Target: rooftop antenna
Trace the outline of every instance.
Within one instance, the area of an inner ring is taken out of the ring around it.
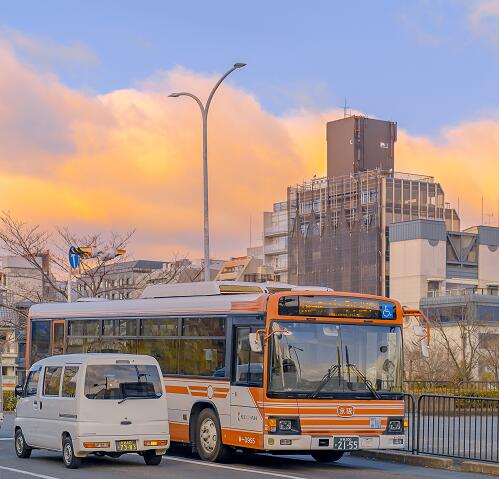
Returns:
[[[348,106],[347,103],[347,99],[345,96],[344,103],[344,118],[347,118],[347,110]]]

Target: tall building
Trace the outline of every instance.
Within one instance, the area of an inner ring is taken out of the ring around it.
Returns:
[[[264,212],[263,217],[263,264],[274,271],[274,280],[283,283],[288,283],[288,201],[274,203],[272,212]]]
[[[272,212],[264,212],[263,239],[264,264],[275,271],[275,281],[304,285],[310,284],[326,286],[339,290],[390,295],[389,268],[390,253],[387,228],[389,224],[421,218],[444,221],[450,231],[460,231],[460,222],[457,213],[446,203],[443,188],[433,177],[394,172],[394,149],[397,136],[397,125],[393,122],[370,119],[357,115],[326,123],[328,177],[316,178],[288,188],[287,201],[275,203]]]

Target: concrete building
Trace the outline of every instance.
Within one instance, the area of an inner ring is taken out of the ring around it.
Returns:
[[[274,280],[277,282],[288,283],[288,201],[274,203],[272,212],[264,212],[263,217],[263,264],[269,268],[274,272]]]
[[[408,307],[422,309],[431,321],[433,330],[433,351],[449,370],[447,374],[456,375],[456,369],[448,358],[451,352],[463,366],[457,378],[488,379],[498,380],[499,366],[499,261],[499,227],[479,226],[462,231],[449,231],[443,221],[416,220],[389,225],[390,253],[390,288],[392,296]],[[407,329],[406,340],[410,339],[411,330]]]
[[[265,282],[274,281],[274,275],[272,270],[263,264],[263,259],[247,255],[246,256],[234,257],[224,263],[223,267],[216,276],[215,280],[220,281]]]
[[[56,284],[55,278],[51,276],[49,252],[34,259],[40,267],[36,267],[23,257],[15,256],[0,256],[0,351],[2,355],[2,361],[3,375],[10,378],[5,380],[12,383],[12,377],[17,375],[21,378],[24,371],[25,333],[25,315],[32,303],[43,301],[59,301],[63,299],[53,287],[48,278]]]
[[[462,231],[449,231],[444,221],[426,220],[414,220],[389,225],[390,257],[390,290],[392,297],[396,298],[403,304],[411,308],[417,308],[421,306],[430,307],[432,303],[439,304],[440,298],[457,297],[471,291],[479,291],[481,296],[499,296],[499,228],[487,226],[478,226]]]

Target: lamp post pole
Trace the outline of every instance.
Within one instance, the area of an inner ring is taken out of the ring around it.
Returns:
[[[196,101],[200,109],[202,117],[202,132],[203,154],[203,182],[204,204],[204,281],[210,281],[210,247],[209,242],[210,238],[209,229],[209,202],[208,165],[208,153],[207,149],[208,131],[208,115],[210,104],[217,89],[227,76],[237,69],[244,67],[247,64],[241,63],[235,63],[233,67],[226,72],[217,82],[212,89],[205,104],[194,94],[187,92],[172,93],[168,96],[176,98],[183,96],[189,97]]]

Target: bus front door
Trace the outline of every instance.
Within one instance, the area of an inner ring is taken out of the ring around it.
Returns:
[[[249,448],[259,448],[263,447],[264,411],[263,406],[263,352],[255,352],[251,350],[249,342],[249,334],[255,332],[258,328],[251,326],[239,326],[235,328],[234,371],[231,383],[231,438],[224,438],[224,442],[237,446]]]

